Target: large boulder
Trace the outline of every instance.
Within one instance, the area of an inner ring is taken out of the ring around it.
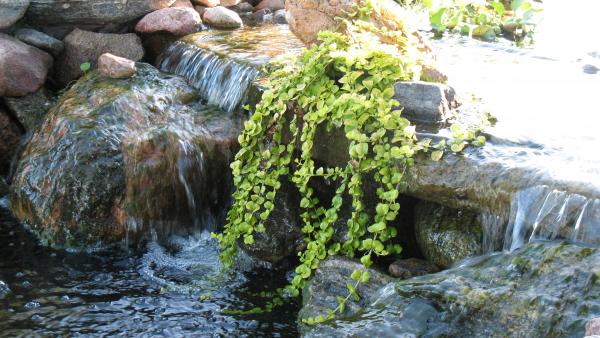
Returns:
[[[159,10],[146,15],[143,19],[138,22],[135,28],[136,31],[142,33],[168,32],[177,36],[181,36],[191,34],[198,31],[202,22],[201,18],[197,11],[192,8],[171,7]]]
[[[561,243],[540,242],[528,244],[515,252],[497,253],[472,260],[458,267],[442,272],[389,283],[371,294],[372,289],[363,290],[361,296],[368,299],[359,316],[347,315],[342,319],[316,326],[300,326],[301,333],[306,337],[327,337],[346,336],[369,337],[584,337],[586,322],[600,314],[600,284],[598,280],[600,261],[599,249]],[[344,296],[344,288],[321,288],[321,293],[305,298],[302,313],[310,309],[310,313],[323,313],[336,302],[321,303],[320,299],[335,299],[335,295]],[[337,283],[339,273],[344,269],[330,264],[327,270],[323,270],[319,284]],[[304,293],[312,295],[314,287],[311,282]]]
[[[60,84],[65,85],[83,75],[80,65],[89,62],[93,68],[101,54],[109,53],[135,61],[141,60],[144,55],[144,50],[140,38],[134,33],[123,34],[98,33],[76,29],[64,38],[65,49],[63,53],[56,63],[55,71],[57,80]]]
[[[18,147],[22,134],[22,130],[12,116],[11,117],[0,105],[0,175],[4,175],[8,173],[13,155],[14,155]]]
[[[32,0],[26,15],[27,21],[33,25],[98,25],[120,23],[124,23],[130,21],[153,11],[168,7],[173,4],[176,0],[130,0],[126,1],[120,0],[87,1],[88,0]]]
[[[8,28],[19,20],[23,17],[29,5],[30,0],[0,0],[0,29]]]
[[[45,88],[41,88],[41,89],[31,94],[21,97],[8,97],[4,98],[4,103],[12,114],[28,132],[37,130],[41,124],[47,112],[51,107],[54,101],[52,93]]]
[[[465,258],[480,254],[482,250],[482,239],[483,235],[480,221],[479,214],[464,210],[460,210],[454,209],[429,202],[419,202],[415,209],[415,232],[417,242],[424,256],[431,262],[441,267],[449,267],[454,263]]]
[[[241,130],[242,118],[234,114],[224,114],[212,108],[201,105],[196,91],[181,78],[162,73],[146,64],[138,64],[136,77],[124,79],[110,79],[92,71],[72,86],[49,112],[40,130],[34,134],[21,155],[11,185],[10,207],[14,215],[30,227],[46,244],[76,246],[80,247],[99,242],[109,243],[127,238],[131,243],[151,232],[159,236],[179,231],[184,232],[222,220],[231,195],[231,179],[229,164],[237,149],[237,137]]]
[[[10,36],[0,33],[0,96],[23,96],[36,91],[45,83],[48,72],[52,65],[52,57],[48,54],[38,49],[28,45]]]

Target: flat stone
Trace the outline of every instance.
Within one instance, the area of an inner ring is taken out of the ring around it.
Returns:
[[[49,54],[5,34],[0,33],[0,74],[0,96],[23,96],[36,91],[45,83],[48,72],[52,65],[53,59]]]
[[[57,61],[56,70],[56,78],[60,84],[65,85],[83,75],[80,65],[84,63],[89,62],[93,68],[101,54],[109,53],[135,61],[141,60],[144,55],[141,39],[135,34],[131,33],[125,34],[98,33],[75,29],[63,41],[65,45],[65,50]]]
[[[36,131],[42,123],[46,114],[53,104],[52,94],[45,88],[43,87],[34,93],[21,97],[8,97],[4,98],[4,103],[13,115],[27,131]]]
[[[37,26],[50,25],[74,25],[78,26],[87,25],[98,25],[126,23],[153,11],[168,7],[173,4],[176,0],[112,0],[94,1],[93,7],[90,1],[56,0],[32,0],[29,8],[26,14],[26,20],[33,25]]]
[[[202,18],[204,22],[211,26],[219,28],[239,28],[243,26],[243,23],[240,17],[237,13],[222,6],[216,6],[218,7],[209,8],[204,12]]]
[[[30,0],[0,0],[0,29],[8,28],[14,24],[23,17],[30,3]]]
[[[200,15],[192,8],[166,8],[151,13],[147,15],[136,24],[135,31],[142,33],[167,32],[179,36],[187,35],[198,31],[202,22]]]
[[[50,53],[55,56],[57,56],[63,51],[64,47],[63,42],[53,37],[39,31],[32,29],[26,28],[16,30],[15,37],[24,42],[30,45],[34,46]]]
[[[457,107],[456,95],[453,88],[444,84],[424,82],[397,82],[394,86],[395,93],[394,99],[398,100],[403,108],[403,116],[413,122],[418,123],[434,124],[445,122],[451,115],[452,109]]]
[[[127,78],[132,76],[136,73],[136,69],[135,62],[131,60],[125,58],[119,57],[109,53],[105,53],[100,56],[97,63],[100,74],[112,78],[118,79],[123,78]]]

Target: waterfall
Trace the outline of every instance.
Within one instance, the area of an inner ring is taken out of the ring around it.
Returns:
[[[515,250],[531,240],[546,240],[561,239],[593,245],[600,245],[600,199],[591,199],[581,195],[558,190],[546,185],[529,187],[518,192],[512,202],[508,224],[505,232],[504,245],[504,250]]]
[[[252,81],[256,79],[259,73],[258,69],[254,67],[218,54],[211,51],[188,44],[178,40],[168,48],[159,64],[160,70],[183,76],[194,87],[199,90],[201,96],[207,100],[208,104],[215,105],[226,111],[231,112],[240,107],[244,102]]]

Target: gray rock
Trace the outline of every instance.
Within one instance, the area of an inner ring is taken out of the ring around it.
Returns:
[[[57,57],[63,50],[64,46],[63,42],[52,37],[44,33],[32,29],[24,28],[16,31],[15,33],[15,37],[24,42],[48,52]]]
[[[480,254],[482,250],[482,230],[479,220],[479,215],[475,213],[464,210],[460,210],[454,209],[429,202],[419,202],[415,209],[415,233],[417,242],[421,251],[429,261],[441,267],[448,267],[452,265],[456,262],[468,257]]]
[[[28,0],[0,0],[0,29],[7,28],[11,26],[23,17],[29,5],[30,1]]]
[[[218,6],[211,8],[207,8],[202,15],[202,20],[207,24],[214,27],[221,28],[238,28],[243,26],[243,23],[240,17],[237,13],[222,6]]]
[[[585,329],[586,327],[585,335],[588,336],[596,335],[600,335],[600,317],[596,318],[593,318],[586,323]]]
[[[2,131],[0,134],[0,175],[4,175],[7,174],[10,167],[13,156],[17,150],[22,135],[22,131],[15,120],[0,106],[0,130]]]
[[[125,79],[110,79],[92,71],[77,82],[64,94],[47,114],[43,127],[34,134],[21,155],[12,180],[10,207],[16,217],[30,225],[30,229],[47,245],[84,247],[97,242],[109,243],[124,240],[127,236],[130,244],[143,237],[152,229],[159,236],[175,233],[188,233],[211,219],[223,222],[225,209],[231,195],[231,177],[229,165],[237,149],[237,137],[242,127],[242,117],[232,114],[221,114],[212,108],[201,105],[196,91],[181,78],[160,72],[146,64],[137,64],[137,76]]]
[[[409,278],[428,274],[437,272],[440,270],[433,264],[425,260],[413,258],[394,261],[388,268],[388,271],[391,276],[396,278],[405,279]]]
[[[7,107],[27,131],[34,131],[38,129],[42,122],[47,112],[51,107],[53,103],[53,96],[45,87],[35,92],[24,97],[4,98],[4,101]]]
[[[395,94],[394,97],[400,103],[403,108],[403,116],[413,122],[418,123],[432,124],[445,122],[451,115],[452,109],[458,106],[454,89],[451,87],[443,84],[423,82],[399,82],[394,85]]]
[[[168,7],[173,4],[176,0],[130,0],[126,1],[118,0],[107,0],[92,2],[84,0],[32,0],[26,15],[26,20],[33,25],[85,25],[115,23],[124,23],[130,21],[153,11]]]
[[[144,52],[140,38],[134,33],[123,34],[97,33],[76,29],[64,38],[65,49],[56,63],[56,79],[60,84],[65,85],[84,74],[80,67],[83,63],[89,62],[93,69],[100,55],[105,53],[109,53],[135,61],[141,60],[144,55]]]
[[[299,326],[304,337],[329,337],[346,336],[369,337],[580,337],[584,335],[586,322],[600,314],[600,285],[597,281],[600,253],[597,249],[561,243],[529,243],[519,250],[509,253],[498,253],[473,259],[458,267],[438,273],[392,282],[378,289],[374,294],[364,296],[371,300],[362,310],[360,315],[317,326]],[[316,312],[325,311],[328,304],[317,305],[320,299],[335,293],[335,290],[323,289],[323,293],[311,298],[305,298],[304,307]],[[339,271],[333,264],[322,277],[322,284],[337,283]]]
[[[337,297],[345,297],[349,294],[346,285],[349,283],[355,283],[350,276],[355,269],[363,270],[364,268],[361,263],[344,257],[334,256],[336,257],[330,257],[320,263],[313,276],[302,292],[303,306],[299,313],[299,326],[305,330],[311,329],[302,323],[302,319],[319,315],[327,316],[327,309],[335,309],[338,305]],[[369,305],[375,300],[374,296],[378,289],[391,282],[392,278],[374,269],[368,269],[370,275],[370,279],[369,283],[359,283],[357,291],[361,298],[358,301],[351,297],[346,304],[346,308],[343,314],[344,318],[350,318],[356,315],[364,307]]]
[[[28,45],[10,36],[0,33],[0,74],[0,96],[23,96],[36,91],[45,83],[48,72],[52,65],[53,60],[50,55],[34,47]]]

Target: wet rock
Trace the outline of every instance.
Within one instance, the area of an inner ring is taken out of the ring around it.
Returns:
[[[585,329],[585,335],[588,336],[596,335],[600,335],[600,317],[596,318],[594,318],[590,320],[586,323]]]
[[[271,10],[267,8],[265,9],[259,10],[254,12],[252,16],[253,21],[257,23],[269,22],[273,22],[273,14]]]
[[[284,9],[280,9],[282,10],[277,10],[273,15],[273,22],[277,24],[287,24],[287,22],[286,13]]]
[[[158,33],[146,34],[142,34],[142,44],[145,51],[145,59],[150,61],[152,63],[156,63],[160,58],[163,52],[174,42],[179,39],[179,37],[169,33],[165,32],[156,32]]]
[[[255,11],[261,10],[267,8],[273,10],[271,11],[276,11],[281,9],[285,9],[285,1],[283,0],[261,0],[255,7]]]
[[[243,22],[237,13],[233,11],[221,6],[211,8],[207,8],[203,14],[202,18],[208,25],[219,28],[238,28],[243,26]]]
[[[42,122],[47,112],[53,103],[52,93],[45,88],[41,88],[41,89],[31,94],[22,97],[4,98],[5,104],[12,114],[27,131],[34,131],[38,129]]]
[[[105,53],[100,56],[98,60],[98,70],[101,75],[116,79],[132,77],[135,74],[136,70],[135,62],[128,59],[119,57],[109,53]]]
[[[561,243],[529,243],[523,248],[511,253],[499,253],[473,259],[458,267],[441,272],[390,283],[370,295],[365,295],[370,301],[362,310],[361,315],[327,324],[308,327],[300,326],[301,331],[305,337],[330,337],[334,336],[381,337],[413,336],[425,337],[579,337],[584,335],[586,322],[600,314],[600,284],[597,279],[600,254],[597,249]],[[317,297],[304,300],[304,307],[317,312],[326,310]],[[337,280],[337,266],[330,266],[323,283]],[[330,290],[326,295],[334,293]]]
[[[416,239],[420,249],[426,259],[440,267],[448,267],[458,261],[468,257],[477,255],[481,253],[482,241],[482,230],[478,214],[464,210],[459,210],[446,207],[434,203],[426,202],[421,202],[416,206],[415,213],[415,229]]]
[[[301,323],[301,319],[321,315],[327,316],[327,309],[335,309],[338,305],[337,297],[345,297],[349,294],[346,285],[349,283],[354,283],[350,276],[355,269],[363,270],[364,268],[361,263],[344,257],[335,256],[326,259],[320,263],[313,276],[302,292],[303,306],[299,313],[300,331],[306,334],[310,332],[311,328]],[[374,296],[378,289],[391,282],[392,278],[374,269],[368,269],[370,275],[370,279],[369,283],[359,283],[357,291],[361,298],[358,301],[353,298],[348,300],[343,316],[347,318],[355,316],[362,308],[367,306],[375,300]]]
[[[56,39],[44,33],[32,29],[25,28],[15,31],[15,37],[24,42],[28,44],[41,49],[50,53],[55,56],[60,54],[64,48],[62,41]]]
[[[404,107],[403,116],[415,123],[435,124],[444,122],[451,116],[452,110],[458,106],[454,89],[451,87],[443,84],[422,82],[399,82],[394,85],[395,94],[394,97]]]
[[[389,266],[388,271],[391,276],[396,278],[405,279],[413,277],[420,276],[432,273],[438,272],[440,270],[435,265],[425,260],[413,258],[398,260],[394,262]]]
[[[121,23],[125,23],[151,12],[157,10],[168,7],[173,4],[176,0],[131,0],[127,1],[117,0],[105,0],[95,3],[92,7],[88,1],[56,0],[32,0],[26,15],[26,20],[34,25],[65,25],[69,24],[74,25],[99,25]]]
[[[11,26],[23,17],[29,5],[30,1],[28,0],[0,0],[0,29],[7,28]]]
[[[60,84],[65,85],[84,74],[80,67],[83,63],[89,62],[94,68],[100,55],[109,53],[135,61],[139,61],[143,56],[144,52],[140,38],[133,33],[127,34],[97,33],[76,29],[64,38],[65,49],[63,53],[56,63],[55,71],[57,80]]]
[[[193,0],[195,4],[200,5],[206,7],[215,7],[221,4],[219,0]]]
[[[193,9],[194,7],[190,0],[176,0],[171,6],[171,7],[176,8],[189,8]]]
[[[172,7],[159,10],[146,15],[143,19],[138,22],[135,28],[136,31],[142,33],[167,32],[179,36],[187,35],[198,31],[202,21],[199,14],[192,8],[176,8]]]
[[[7,294],[11,292],[11,291],[6,283],[0,280],[0,300],[2,300]]]
[[[4,175],[7,174],[10,167],[13,156],[17,150],[20,140],[22,132],[16,121],[0,106],[0,131],[2,131],[0,134],[0,175]]]
[[[260,260],[276,263],[300,251],[304,244],[303,239],[303,234],[301,230],[301,224],[299,206],[300,201],[297,189],[292,183],[284,182],[280,190],[276,195],[274,203],[275,207],[270,216],[264,223],[267,232],[260,233],[254,233],[254,244],[250,245],[246,245],[240,240],[240,247],[249,255]]]
[[[137,64],[137,76],[125,79],[110,79],[92,71],[72,86],[48,113],[41,129],[35,133],[21,155],[12,180],[10,207],[16,217],[30,226],[31,230],[46,244],[59,246],[66,245],[80,247],[99,242],[110,243],[128,238],[131,244],[152,230],[159,236],[180,232],[185,233],[210,222],[222,223],[231,192],[231,179],[229,164],[237,149],[237,137],[240,132],[243,118],[233,114],[226,115],[212,108],[201,105],[196,91],[181,78],[162,73],[146,64]]]
[[[34,47],[28,45],[10,36],[0,33],[0,71],[0,96],[23,96],[36,91],[44,84],[47,75],[53,61],[50,55]]]

